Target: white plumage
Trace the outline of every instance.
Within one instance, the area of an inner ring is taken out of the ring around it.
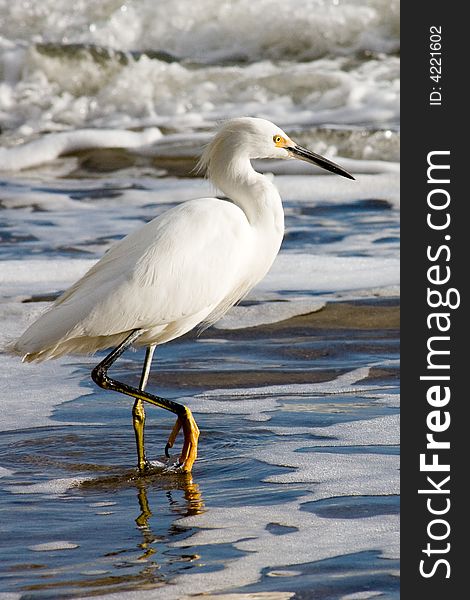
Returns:
[[[78,281],[62,294],[44,314],[26,330],[13,346],[14,351],[23,355],[26,361],[51,359],[68,353],[90,353],[110,347],[117,347],[91,373],[97,385],[135,397],[133,420],[136,437],[139,472],[144,473],[149,467],[144,448],[144,401],[174,412],[179,416],[166,445],[166,454],[182,428],[184,432],[184,443],[178,465],[189,473],[196,458],[199,431],[190,410],[184,406],[145,392],[154,347],[184,334],[198,325],[204,327],[216,321],[266,274],[279,251],[284,231],[284,216],[281,199],[273,183],[253,169],[250,160],[257,158],[300,158],[347,177],[353,177],[337,165],[297,145],[277,126],[263,119],[241,118],[227,122],[212,140],[201,158],[199,166],[230,199],[204,198],[187,201],[161,215],[119,241]],[[148,346],[139,388],[133,388],[110,378],[106,372],[131,343]]]
[[[182,335],[197,325],[213,323],[238,301],[267,273],[280,248],[284,229],[284,216],[280,197],[274,185],[264,176],[254,171],[249,159],[299,157],[348,177],[352,177],[336,165],[298,146],[277,126],[263,119],[239,118],[225,123],[202,156],[199,166],[230,199],[204,198],[187,201],[161,215],[119,241],[78,281],[61,296],[16,342],[13,350],[24,355],[27,361],[49,359],[68,353],[90,353],[119,344],[133,329],[144,330],[136,345],[160,344]]]
[[[60,297],[16,342],[14,349],[28,360],[43,360],[69,353],[90,353],[119,344],[132,330],[138,328],[144,331],[136,345],[160,344],[182,335],[200,323],[211,324],[218,319],[265,275],[279,250],[283,234],[283,212],[280,197],[273,184],[252,169],[249,159],[258,156],[263,147],[257,149],[256,139],[263,130],[272,146],[271,154],[278,157],[287,151],[275,148],[272,138],[275,133],[287,137],[279,128],[266,121],[251,119],[238,119],[227,124],[218,134],[201,159],[201,167],[206,167],[213,181],[234,201],[206,198],[187,201],[161,215],[114,244],[98,263]],[[250,139],[255,152],[241,151],[242,146],[248,146]]]

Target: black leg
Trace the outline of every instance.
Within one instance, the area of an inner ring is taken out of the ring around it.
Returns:
[[[102,361],[92,370],[92,378],[95,383],[104,389],[113,390],[150,403],[161,408],[171,411],[181,417],[185,415],[186,407],[172,401],[149,393],[113,379],[108,376],[107,371],[113,364],[132,344],[141,335],[141,330],[134,330],[131,334]]]
[[[190,472],[197,455],[197,447],[199,432],[195,421],[189,408],[175,402],[133,387],[109,377],[107,371],[123,353],[141,335],[142,331],[137,329],[133,331],[130,335],[95,367],[92,372],[92,378],[95,383],[104,389],[116,391],[131,396],[137,400],[144,401],[172,412],[179,417],[174,427],[165,450],[172,446],[179,430],[183,427],[184,437],[184,443],[179,463],[183,471]],[[141,383],[147,379],[151,361],[145,360]]]

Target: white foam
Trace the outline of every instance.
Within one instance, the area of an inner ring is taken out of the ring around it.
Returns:
[[[3,409],[8,417],[0,420],[0,431],[19,430],[28,428],[55,425],[60,422],[51,419],[54,409],[58,404],[72,400],[83,395],[84,390],[79,379],[74,375],[72,366],[75,361],[70,357],[40,364],[22,363],[20,357],[10,355],[0,352],[0,385],[9,390],[3,400]],[[30,303],[0,302],[0,349],[4,349],[6,345],[18,337],[31,321],[35,319],[44,307],[44,303]],[[90,359],[83,357],[80,361],[85,362]],[[74,424],[62,422],[60,424]]]
[[[4,76],[0,91],[0,117],[10,137],[17,142],[46,131],[59,131],[92,127],[124,129],[154,125],[180,130],[206,127],[224,118],[247,114],[267,117],[283,126],[339,124],[380,127],[397,124],[399,113],[399,5],[398,0],[345,0],[326,3],[322,0],[305,0],[302,12],[292,11],[290,3],[276,2],[274,10],[272,0],[261,0],[255,3],[245,0],[221,4],[212,0],[182,0],[168,8],[150,0],[141,0],[137,7],[131,3],[98,5],[86,0],[72,11],[68,10],[67,0],[44,0],[41,11],[19,3],[10,11],[7,25],[0,24],[0,62]],[[183,60],[159,60],[157,51],[163,51]],[[362,157],[366,159],[374,142],[371,132],[370,143],[363,145]],[[140,49],[148,53],[139,56],[129,53]],[[52,47],[38,44],[51,42],[51,31],[53,35]]]
[[[339,600],[368,600],[371,598],[383,597],[383,592],[379,591],[360,591],[362,592],[357,592],[341,596]]]
[[[371,401],[372,403],[382,405],[391,408],[400,408],[400,394],[392,392],[371,391],[369,392],[362,392],[361,396],[368,399],[369,403]]]
[[[334,557],[342,554],[346,547],[348,553],[375,550],[380,551],[384,557],[396,558],[399,552],[398,515],[346,519],[322,517],[310,512],[300,510],[304,503],[323,498],[343,496],[383,495],[398,494],[398,457],[378,454],[345,454],[318,452],[299,452],[298,450],[317,442],[289,442],[278,440],[275,449],[256,447],[256,458],[270,464],[294,468],[293,472],[270,476],[265,480],[283,485],[287,483],[302,483],[302,488],[310,490],[310,494],[296,501],[281,505],[214,508],[204,514],[183,519],[181,525],[197,527],[198,531],[191,539],[191,544],[231,544],[248,554],[226,565],[222,575],[224,587],[245,585],[256,581],[261,570],[269,565],[271,570]],[[222,582],[216,573],[208,575],[204,581],[200,575],[178,577],[175,583],[185,591],[189,585],[193,591],[212,590]],[[271,522],[293,529],[289,533],[273,538],[267,526]],[[349,442],[355,445],[358,434],[338,425],[339,429],[331,429],[339,435],[349,436]],[[378,428],[374,425],[365,428],[364,444],[373,440]],[[312,544],[312,531],[315,531],[315,544]],[[176,542],[174,546],[181,546],[186,542]]]
[[[191,537],[191,544],[196,546],[230,544],[247,554],[233,559],[224,565],[224,570],[201,573],[187,572],[174,578],[171,586],[165,587],[165,599],[178,600],[198,594],[210,594],[233,588],[239,588],[259,581],[260,573],[269,566],[270,572],[288,568],[301,564],[338,557],[347,549],[348,554],[374,550],[380,552],[384,558],[397,558],[399,554],[398,516],[391,515],[354,519],[324,518],[310,512],[298,510],[302,504],[311,498],[307,496],[293,502],[270,506],[250,506],[223,508],[212,507],[210,511],[196,516],[180,519],[179,524],[184,527],[196,527],[198,532]],[[294,529],[283,536],[274,536],[266,526],[270,523],[276,523]],[[129,593],[108,595],[111,600],[122,598],[140,600],[146,592],[133,591]],[[257,600],[272,600],[269,595],[241,593],[227,596],[231,599],[236,597]],[[187,547],[188,539],[172,543],[176,547]],[[312,531],[316,537],[312,545]]]
[[[366,495],[390,495],[399,493],[399,458],[395,456],[368,454],[343,454],[319,452],[297,452],[300,443],[296,442],[290,447],[284,446],[281,451],[277,450],[275,458],[270,450],[260,449],[257,459],[280,466],[295,468],[295,471],[268,477],[265,481],[275,483],[302,483],[306,489],[312,490],[315,499],[343,496]],[[305,447],[314,446],[307,443]]]
[[[9,296],[18,297],[22,296],[29,297],[34,294],[57,291],[71,284],[82,276],[97,261],[86,259],[74,259],[70,260],[62,259],[26,259],[22,260],[4,260],[0,274],[0,283],[2,287],[2,294],[4,298]],[[40,308],[44,309],[44,304]]]
[[[25,55],[25,64],[18,75],[19,81],[3,87],[4,102],[0,92],[0,115],[13,130],[12,115],[4,108],[15,104],[22,115],[22,128],[16,132],[16,140],[27,131],[29,137],[47,129],[83,129],[93,127],[121,130],[132,127],[145,127],[152,124],[162,127],[176,127],[181,131],[215,124],[219,119],[247,115],[255,115],[270,119],[286,129],[300,126],[325,125],[333,123],[346,125],[367,123],[372,127],[390,126],[398,121],[399,89],[398,58],[390,57],[369,61],[364,65],[343,70],[345,58],[323,59],[305,63],[262,62],[240,66],[208,67],[195,69],[176,63],[171,64],[144,56],[123,66],[115,63],[107,66],[111,71],[109,78],[102,76],[107,67],[90,60],[77,69],[74,78],[70,79],[70,62],[62,57],[50,57],[33,51]],[[35,91],[34,103],[29,95],[27,103],[20,92],[25,86]],[[41,79],[28,78],[28,66],[45,74]],[[23,154],[24,165],[30,164],[30,157]],[[57,89],[64,91],[61,97],[57,96]],[[11,162],[11,168],[17,168],[17,162]]]
[[[211,390],[195,396],[192,399],[230,396],[231,397],[241,397],[247,399],[255,397],[259,399],[265,396],[298,395],[338,394],[357,393],[363,391],[370,391],[374,387],[369,385],[361,386],[355,386],[354,384],[366,378],[370,372],[370,367],[361,367],[347,372],[334,378],[333,380],[315,383],[297,384],[284,384],[264,386],[253,388],[240,388]]]
[[[289,436],[292,435],[305,434],[318,436],[322,438],[306,444],[306,447],[335,446],[346,446],[399,445],[400,422],[399,415],[388,415],[367,420],[362,420],[339,423],[330,426],[322,427],[278,427],[268,426],[269,430],[277,435]]]
[[[312,411],[315,406],[315,398],[322,397],[326,395],[358,394],[364,391],[372,393],[377,389],[383,392],[383,386],[375,387],[369,384],[358,386],[354,384],[367,377],[370,367],[361,367],[341,375],[330,381],[317,383],[295,384],[284,384],[245,388],[221,389],[212,390],[183,399],[195,413],[239,414],[252,421],[266,421],[270,419],[269,413],[280,409],[285,398],[302,397],[308,396]]]
[[[203,594],[204,600],[289,600],[296,595],[292,592],[275,592],[255,592],[229,593]],[[193,600],[195,597],[191,594],[182,597],[178,600]]]
[[[47,552],[54,551],[75,549],[80,546],[72,542],[64,541],[55,541],[46,543],[38,544],[31,546],[27,549],[37,552]]]
[[[8,171],[26,169],[54,159],[63,154],[90,148],[133,148],[153,143],[163,135],[158,128],[152,128],[141,132],[87,129],[67,132],[52,133],[31,142],[9,148],[0,148],[0,170]]]
[[[344,178],[336,178],[328,175],[316,177],[312,180],[312,175],[276,175],[275,183],[283,199],[288,200],[293,197],[296,202],[307,202],[314,207],[320,204],[340,204],[353,198],[370,199],[381,199],[389,202],[396,208],[400,206],[399,183],[399,172],[394,171],[371,174],[372,173],[357,173],[355,169],[358,161],[351,161],[351,167],[349,167],[349,161],[334,158],[346,168],[350,168],[355,173],[356,181],[352,182]]]
[[[265,398],[260,397],[257,393],[257,388],[244,390],[211,390],[208,392],[185,399],[190,405],[192,411],[196,413],[209,413],[247,415],[252,420],[266,420],[261,414],[278,410],[280,406],[278,400],[269,397]],[[246,398],[239,398],[236,396],[246,396]],[[215,397],[220,399],[211,399]]]
[[[17,494],[40,494],[48,496],[48,497],[61,496],[71,488],[78,485],[90,478],[84,477],[80,478],[62,478],[54,479],[34,484],[20,485],[13,485],[5,487],[10,493]]]
[[[399,259],[395,257],[349,256],[336,256],[281,252],[276,259],[269,273],[249,294],[247,298],[255,300],[268,299],[279,299],[279,294],[305,292],[321,294],[328,298],[343,296],[347,293],[353,298],[355,294],[372,295],[371,290],[389,289],[399,284]],[[28,297],[34,294],[56,291],[67,287],[83,275],[96,261],[88,259],[43,259],[5,260],[0,273],[0,281],[3,297]],[[299,308],[298,314],[305,314],[319,309],[322,299],[304,299],[296,307],[289,304],[269,304],[257,308],[239,307],[234,314],[240,317],[240,327],[245,320],[248,327],[251,322],[272,322],[294,315]],[[235,316],[228,323],[230,328],[234,328]]]
[[[256,290],[267,291],[291,291],[295,292],[308,291],[317,293],[323,293],[354,292],[371,288],[387,287],[399,284],[399,259],[395,257],[351,256],[331,256],[325,255],[280,253],[266,277],[257,285]]]
[[[253,160],[252,163],[255,169],[260,172],[270,172],[277,176],[284,175],[295,176],[302,175],[311,176],[312,174],[329,175],[329,172],[312,164],[297,160]],[[396,177],[400,171],[400,165],[396,162],[381,160],[360,160],[349,158],[335,156],[335,161],[340,162],[342,166],[352,173],[366,175],[380,175],[385,174],[391,177],[395,175],[394,180],[396,184]],[[331,152],[331,146],[328,149],[312,146],[312,149],[319,153]],[[363,185],[367,180],[361,177],[354,186],[356,190],[358,185]],[[380,180],[382,188],[385,180]]]
[[[27,187],[19,187],[13,188],[8,188],[3,191],[1,199],[1,207],[9,209],[34,208],[50,212],[66,210],[80,211],[93,209],[92,205],[85,202],[79,202],[72,199],[66,194],[42,192],[34,191]]]
[[[298,500],[278,505],[214,508],[201,515],[180,519],[179,524],[184,527],[195,527],[197,531],[191,538],[191,545],[230,544],[247,554],[229,561],[221,571],[197,574],[188,572],[175,578],[172,586],[164,590],[167,600],[179,600],[189,594],[217,592],[221,590],[250,584],[259,580],[260,572],[268,566],[275,575],[279,569],[295,571],[295,565],[336,557],[346,551],[351,553],[375,550],[385,557],[394,558],[398,557],[398,518],[395,514],[364,518],[326,518],[300,509],[305,502],[344,495],[373,495],[396,494],[398,490],[398,457],[362,453],[346,454],[315,452],[315,446],[323,445],[322,440],[292,441],[283,436],[279,436],[274,450],[257,446],[253,456],[269,464],[294,468],[296,471],[270,476],[267,481],[281,485],[301,483],[307,494]],[[228,412],[235,414],[255,415],[282,407],[282,399],[272,397],[281,390],[295,393],[291,386],[270,386],[261,390],[225,390],[208,393],[192,400],[192,408],[199,401],[199,412]],[[375,443],[395,443],[397,434],[391,432],[397,424],[395,416],[335,425],[323,428],[305,428],[309,432],[322,437],[327,445],[331,440],[337,445],[369,445]],[[309,393],[354,393],[362,388],[358,383],[368,376],[369,368],[365,367],[351,371],[332,381],[308,385]],[[20,493],[64,493],[72,481],[56,480],[31,486],[9,487],[10,491]],[[289,533],[274,538],[268,527],[271,522],[291,528]],[[124,597],[140,600],[145,592],[133,591],[107,596],[111,599]],[[54,542],[44,550],[66,549],[71,542]],[[173,544],[177,548],[189,544],[187,539]],[[313,530],[315,534],[315,545],[311,543]],[[313,451],[299,453],[300,448]],[[370,393],[370,385],[363,388]],[[302,386],[298,391],[308,392]]]
[[[347,54],[365,50],[388,52],[399,47],[399,6],[397,1],[372,0],[325,3],[320,0],[305,0],[302,11],[293,11],[288,3],[262,0],[254,4],[247,0],[237,0],[223,5],[213,0],[180,0],[170,8],[150,0],[141,0],[138,5],[113,3],[98,5],[91,0],[85,0],[71,12],[68,0],[44,0],[44,9],[34,11],[27,5],[13,5],[9,13],[9,19],[0,25],[0,34],[7,38],[49,40],[49,32],[54,31],[54,38],[69,43],[91,43],[119,49],[161,49],[182,57],[207,60],[236,57],[290,59],[304,60],[334,53]]]
[[[59,424],[66,424],[73,425],[77,423],[51,420],[54,409],[57,405],[83,396],[84,390],[79,379],[73,373],[71,360],[58,361],[36,365],[21,363],[20,358],[16,356],[0,355],[0,383],[8,392],[3,403],[3,409],[7,417],[1,420],[0,427],[2,431],[27,429],[33,427],[53,426]],[[12,381],[16,381],[18,385],[12,385]]]
[[[248,554],[232,561],[224,568],[223,573],[187,574],[177,577],[175,581],[177,588],[169,597],[176,598],[179,590],[196,592],[212,591],[223,584],[223,588],[246,585],[258,581],[260,570],[268,565],[273,569],[336,557],[345,548],[352,553],[375,549],[390,557],[398,555],[398,517],[386,516],[344,520],[323,518],[311,513],[299,510],[299,504],[294,502],[275,506],[257,506],[231,507],[230,510],[213,508],[203,515],[181,519],[181,525],[202,528],[190,540],[196,545],[229,543]],[[282,536],[274,537],[265,527],[271,522],[298,529]],[[315,543],[312,545],[312,531],[315,531]],[[174,546],[182,546],[184,542],[176,542]]]
[[[293,317],[308,314],[319,311],[324,307],[326,303],[318,300],[304,298],[293,301],[269,302],[261,303],[251,306],[235,306],[219,321],[215,325],[216,328],[232,330],[270,324],[289,319]]]
[[[302,575],[302,572],[300,571],[291,570],[287,569],[282,570],[280,569],[276,569],[278,570],[273,570],[266,573],[268,575],[266,576],[275,577],[294,577]]]

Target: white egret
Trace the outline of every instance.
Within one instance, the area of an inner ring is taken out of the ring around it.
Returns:
[[[178,461],[180,469],[189,473],[196,458],[199,430],[189,408],[145,391],[155,347],[184,334],[198,325],[205,327],[215,322],[261,280],[270,268],[279,250],[284,232],[284,215],[280,194],[270,180],[253,169],[250,159],[265,158],[299,158],[351,179],[352,175],[334,163],[294,143],[283,130],[267,120],[246,117],[230,120],[223,125],[203,153],[199,165],[228,199],[202,198],[187,201],[167,211],[117,242],[84,276],[61,295],[23,334],[12,347],[14,351],[23,355],[26,361],[45,360],[71,353],[91,353],[111,347],[116,348],[92,371],[92,379],[102,388],[118,391],[134,398],[133,421],[136,438],[139,470],[142,474],[149,467],[144,448],[144,401],[175,413],[178,417],[165,449],[167,457],[181,427],[184,433],[184,445]],[[147,347],[139,388],[132,387],[108,376],[108,370],[130,345]]]

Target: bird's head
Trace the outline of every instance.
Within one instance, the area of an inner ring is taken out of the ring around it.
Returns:
[[[199,170],[207,169],[210,175],[212,163],[222,161],[227,165],[236,158],[247,159],[269,158],[274,159],[285,159],[296,158],[314,164],[339,175],[349,178],[354,179],[352,175],[335,163],[297,144],[281,129],[270,121],[264,119],[248,117],[243,117],[230,120],[224,124],[204,151],[199,163]]]

